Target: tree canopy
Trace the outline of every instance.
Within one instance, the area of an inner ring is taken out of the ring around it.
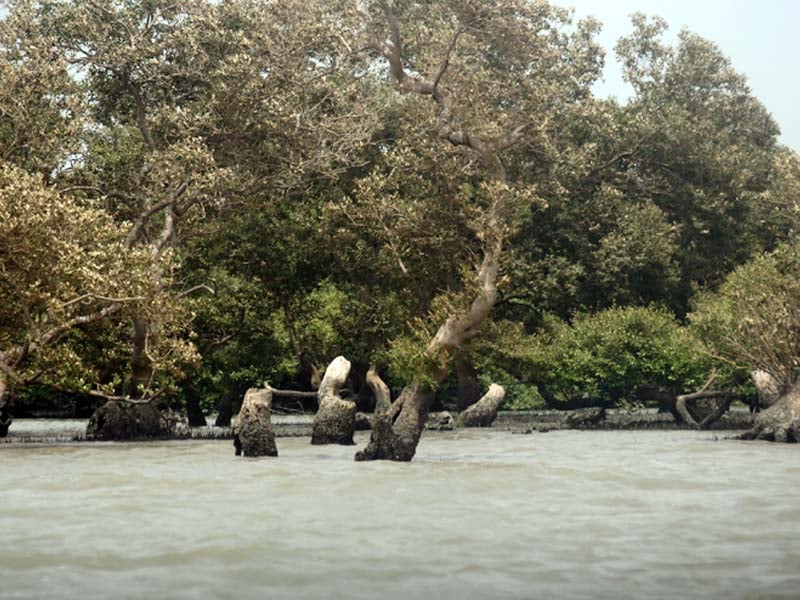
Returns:
[[[0,356],[6,385],[34,382],[109,395],[179,395],[190,386],[212,405],[227,392],[268,380],[294,387],[313,388],[326,364],[340,353],[353,360],[351,388],[369,403],[368,368],[374,364],[394,389],[413,382],[433,393],[453,390],[449,360],[469,356],[483,371],[523,385],[547,383],[515,360],[538,340],[604,328],[597,343],[613,347],[642,307],[648,307],[666,356],[631,358],[672,371],[674,376],[641,370],[615,387],[629,394],[640,382],[666,386],[694,385],[703,375],[680,362],[697,348],[682,324],[695,301],[706,328],[736,328],[732,295],[758,273],[781,273],[772,251],[798,232],[798,154],[777,144],[778,127],[718,46],[684,30],[672,46],[664,41],[665,22],[637,14],[615,52],[636,95],[625,104],[592,95],[606,56],[595,37],[601,25],[544,1],[324,1],[8,0],[0,25],[0,287],[3,293]],[[594,373],[582,389],[608,387],[615,373]],[[734,339],[719,333],[718,358],[729,358]],[[720,290],[715,309],[705,294]],[[751,356],[743,367],[766,366]]]

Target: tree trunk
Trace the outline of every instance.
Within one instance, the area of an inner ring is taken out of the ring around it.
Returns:
[[[338,356],[328,365],[318,391],[319,407],[314,419],[311,443],[316,445],[331,444],[354,445],[353,438],[355,427],[356,403],[344,400],[339,395],[339,391],[346,380],[350,370],[350,362],[342,356]]]
[[[4,380],[0,376],[0,438],[3,438],[7,436],[12,421],[12,417],[10,413],[10,406],[9,393]]]
[[[800,383],[796,383],[789,391],[785,393],[771,406],[757,415],[752,429],[742,435],[740,439],[751,440],[761,440],[777,442],[797,443],[800,439]]]
[[[230,427],[234,410],[233,411],[234,400],[242,394],[245,390],[240,385],[235,385],[227,391],[220,401],[217,407],[218,414],[215,422],[215,426],[220,427]]]
[[[272,391],[268,389],[251,388],[246,392],[234,430],[234,440],[235,454],[247,457],[278,456],[274,433],[271,424]]]
[[[316,390],[319,388],[321,381],[319,370],[312,362],[300,344],[296,331],[294,319],[287,303],[283,303],[283,308],[285,321],[291,344],[297,360],[297,374],[301,381],[303,386],[308,385],[311,389]]]
[[[459,353],[455,359],[455,363],[458,385],[458,389],[457,410],[460,412],[464,411],[481,399],[482,391],[477,377],[477,373],[472,363],[468,354]]]
[[[392,404],[388,389],[373,369],[368,373],[367,380],[378,399],[377,406],[385,408],[376,410],[370,441],[367,447],[356,454],[356,460],[383,460],[410,461],[414,455],[434,398],[435,386],[441,384],[448,372],[451,358],[455,351],[477,335],[488,318],[497,297],[496,284],[502,247],[502,237],[497,236],[484,249],[484,256],[476,277],[480,292],[468,308],[458,315],[448,318],[439,328],[426,349],[423,370],[417,380],[406,387]],[[488,238],[497,226],[496,214],[493,210],[492,216],[493,224],[486,233]]]
[[[184,382],[183,388],[189,425],[191,427],[202,427],[207,426],[206,417],[201,407],[200,400],[200,396],[192,380],[189,379]]]
[[[133,347],[131,356],[130,365],[131,370],[127,393],[130,397],[135,398],[141,397],[142,391],[150,386],[152,379],[152,365],[149,357],[147,353],[148,333],[148,323],[143,319],[139,317],[134,317],[132,321],[132,343]]]
[[[385,396],[378,404],[389,408],[376,412],[369,446],[356,454],[356,460],[392,460],[409,461],[413,458],[433,400],[435,387],[441,383],[447,375],[453,354],[479,333],[497,300],[497,281],[506,230],[504,220],[507,215],[508,187],[507,175],[501,156],[504,150],[514,146],[521,139],[516,130],[500,135],[501,144],[487,143],[478,132],[464,130],[454,118],[449,105],[452,100],[439,84],[443,69],[432,79],[426,79],[422,73],[407,73],[404,63],[402,38],[398,21],[390,4],[382,1],[381,6],[389,28],[391,43],[375,46],[388,62],[390,79],[402,93],[427,95],[437,104],[439,111],[439,135],[450,144],[467,148],[481,162],[486,171],[486,180],[494,187],[490,204],[482,214],[481,227],[476,233],[482,244],[482,262],[477,268],[474,288],[476,293],[469,306],[440,325],[425,351],[425,358],[416,377],[392,404],[386,387],[373,370],[367,380],[378,396],[378,391]]]
[[[476,403],[471,406],[460,414],[457,420],[458,427],[490,427],[496,418],[499,407],[504,399],[505,395],[505,391],[503,387],[496,384],[492,384],[486,394]]]
[[[427,419],[434,392],[428,388],[422,387],[417,384],[412,384],[405,387],[395,402],[391,402],[390,394],[387,386],[380,378],[375,370],[371,369],[367,376],[367,381],[376,397],[376,410],[373,418],[371,439],[367,447],[355,454],[355,461],[380,460],[407,461],[412,460]]]

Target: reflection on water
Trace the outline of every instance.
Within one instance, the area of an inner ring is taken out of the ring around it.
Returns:
[[[713,441],[713,434],[678,431],[616,432],[557,432],[523,435],[478,430],[425,436],[413,464],[354,463],[352,447],[311,447],[306,438],[279,439],[279,459],[236,459],[229,441],[0,447],[0,597],[315,598],[796,598],[800,595],[800,514],[794,489],[800,470],[800,446]]]

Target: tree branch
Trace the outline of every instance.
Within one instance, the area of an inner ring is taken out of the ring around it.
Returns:
[[[388,413],[392,405],[390,392],[388,387],[378,374],[376,367],[374,365],[369,368],[366,377],[366,381],[375,396],[376,400],[375,414],[380,415]]]

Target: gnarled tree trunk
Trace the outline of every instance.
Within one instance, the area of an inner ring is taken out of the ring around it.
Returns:
[[[428,416],[435,389],[446,377],[453,354],[478,334],[497,300],[497,279],[506,231],[504,220],[507,215],[508,179],[502,159],[503,153],[523,140],[526,125],[504,132],[502,126],[498,128],[498,136],[483,137],[479,131],[465,128],[464,123],[453,117],[452,104],[462,99],[440,85],[449,63],[450,54],[457,43],[460,32],[454,35],[437,73],[432,76],[406,68],[400,26],[392,6],[382,1],[381,7],[389,33],[389,40],[376,39],[372,45],[388,62],[390,79],[401,93],[427,96],[433,101],[438,112],[438,133],[447,144],[463,148],[482,164],[491,198],[480,219],[480,231],[475,232],[482,245],[482,261],[477,270],[475,284],[476,294],[470,305],[460,313],[447,319],[439,328],[426,348],[425,359],[415,380],[403,390],[393,404],[386,389],[374,371],[367,378],[376,395],[383,394],[383,407],[388,403],[388,409],[376,410],[370,442],[366,448],[356,454],[356,460],[411,460]]]
[[[761,440],[779,442],[797,443],[800,439],[800,382],[796,383],[773,404],[756,416],[753,428],[742,435],[740,439],[751,440]]]
[[[355,461],[378,460],[410,461],[413,457],[427,419],[434,395],[433,391],[416,383],[406,386],[396,400],[392,403],[388,387],[373,368],[367,373],[367,381],[376,397],[376,410],[373,418],[371,438],[367,447],[355,454]]]
[[[487,427],[491,426],[497,416],[498,409],[505,397],[505,391],[503,387],[496,384],[492,384],[486,394],[477,402],[461,413],[457,420],[458,427]]]
[[[328,366],[318,389],[319,407],[314,418],[311,443],[316,445],[331,444],[354,445],[353,437],[355,428],[356,403],[342,399],[339,394],[341,387],[345,382],[350,370],[350,362],[342,356],[337,356]]]
[[[247,457],[278,456],[275,438],[271,423],[272,390],[267,389],[250,388],[246,393],[234,429],[234,440],[235,454]]]

